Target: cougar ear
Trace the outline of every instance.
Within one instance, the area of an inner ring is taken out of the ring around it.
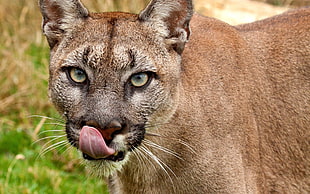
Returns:
[[[43,32],[47,38],[50,47],[52,48],[62,39],[63,35],[71,30],[74,25],[78,24],[79,21],[88,17],[89,13],[88,11],[79,0],[40,0],[39,3],[41,12],[43,17],[43,21],[42,26]]]
[[[189,22],[193,14],[193,6],[191,0],[152,0],[146,8],[139,14],[139,18],[141,22],[143,22],[151,27],[156,30],[159,34],[165,38],[167,43],[170,44],[177,53],[181,54],[184,48],[186,42],[188,41],[190,34]]]

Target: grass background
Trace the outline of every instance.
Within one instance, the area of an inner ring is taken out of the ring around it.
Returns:
[[[103,180],[92,177],[88,177],[83,166],[80,161],[77,151],[67,147],[63,130],[64,122],[49,102],[47,94],[48,66],[49,51],[46,41],[40,30],[41,16],[37,4],[37,0],[0,0],[0,99],[0,194],[17,193],[107,193]],[[137,12],[146,5],[147,0],[83,0],[83,2],[91,11],[114,10]],[[276,4],[287,5],[304,1],[276,0]],[[54,143],[56,148],[50,147]],[[41,157],[39,153],[45,153]]]

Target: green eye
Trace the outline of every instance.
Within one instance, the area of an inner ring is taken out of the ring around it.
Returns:
[[[130,81],[132,85],[132,86],[137,87],[141,87],[147,84],[149,80],[149,75],[146,73],[136,73],[138,74],[134,74],[131,78]]]
[[[75,82],[78,83],[82,83],[86,81],[87,77],[86,73],[82,70],[78,68],[71,68],[69,71],[70,78]]]

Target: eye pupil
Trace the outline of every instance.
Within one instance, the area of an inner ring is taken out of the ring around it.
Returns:
[[[135,87],[141,87],[147,84],[149,79],[149,77],[147,73],[140,73],[136,74],[132,76],[130,82],[131,80],[131,84]]]
[[[82,70],[78,68],[74,68],[70,69],[70,76],[73,81],[77,83],[84,83],[82,82],[86,81],[87,77],[85,72]]]

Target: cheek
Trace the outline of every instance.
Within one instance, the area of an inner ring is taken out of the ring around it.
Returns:
[[[157,126],[160,124],[167,123],[172,117],[176,111],[178,102],[179,100],[179,91],[178,86],[175,86],[175,87],[160,91],[160,96],[156,99],[157,101],[156,107],[149,116],[148,119],[148,123],[152,126]]]
[[[167,95],[166,93],[159,84],[153,84],[153,85],[142,92],[138,92],[134,93],[131,99],[131,104],[135,107],[136,111],[136,115],[137,114],[141,117],[148,120],[152,115],[158,111],[165,103]]]
[[[78,104],[80,104],[82,100],[82,95],[81,90],[75,87],[73,87],[64,82],[60,80],[50,84],[49,90],[50,94],[50,97],[52,101],[56,107],[61,113],[73,111],[72,109]]]

